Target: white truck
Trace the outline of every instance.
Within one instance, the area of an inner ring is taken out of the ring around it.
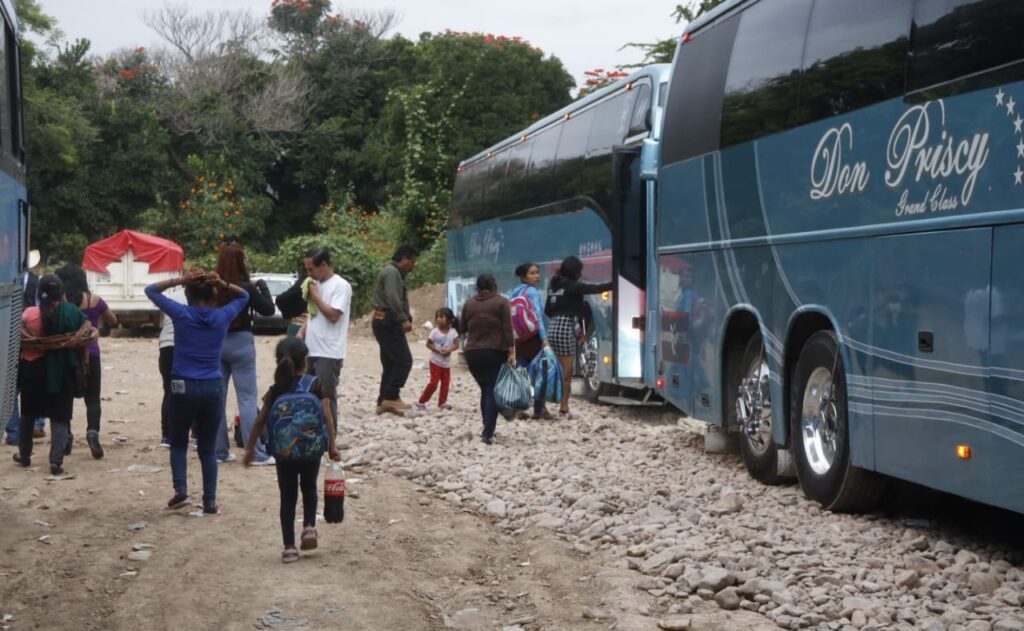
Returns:
[[[153,236],[126,230],[87,247],[83,263],[90,289],[105,300],[123,327],[160,326],[161,313],[146,296],[143,289],[151,283],[178,276],[183,265],[184,257],[181,247],[174,242]]]

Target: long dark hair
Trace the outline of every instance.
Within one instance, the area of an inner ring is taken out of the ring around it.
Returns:
[[[215,271],[226,283],[238,285],[250,281],[250,275],[246,263],[244,247],[235,242],[231,242],[220,245]],[[224,306],[232,299],[226,291],[219,291],[217,297],[217,306]]]
[[[562,278],[570,280],[578,280],[582,274],[583,264],[581,260],[575,256],[567,256],[562,262],[559,269],[553,278]]]
[[[55,273],[63,283],[65,296],[68,302],[76,306],[81,307],[84,299],[84,294],[90,291],[88,286],[86,272],[79,265],[69,264],[58,269]]]
[[[292,390],[296,377],[301,375],[305,367],[308,349],[303,340],[297,337],[290,337],[282,340],[277,346],[275,352],[277,363],[274,375],[274,383],[270,390],[271,400],[275,400],[280,396]]]

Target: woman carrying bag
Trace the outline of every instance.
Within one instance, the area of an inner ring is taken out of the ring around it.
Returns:
[[[497,284],[492,274],[484,273],[479,276],[476,283],[476,294],[464,304],[459,322],[459,332],[466,335],[465,354],[470,371],[481,390],[480,406],[483,424],[482,441],[489,445],[493,443],[498,411],[498,406],[495,400],[494,391],[500,369],[505,362],[515,366],[515,349],[509,302],[497,292]]]

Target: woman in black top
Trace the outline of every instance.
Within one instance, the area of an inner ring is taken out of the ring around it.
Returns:
[[[563,395],[560,406],[560,414],[568,417],[574,358],[576,354],[576,341],[584,336],[583,328],[587,307],[584,296],[590,294],[596,294],[612,290],[612,282],[597,284],[580,282],[584,265],[576,256],[569,256],[563,260],[558,271],[550,282],[545,310],[550,322],[548,329],[548,342],[553,352],[558,356],[563,372]]]
[[[242,287],[250,296],[249,304],[230,325],[224,342],[221,365],[223,386],[222,393],[221,420],[217,435],[216,454],[221,463],[236,460],[230,451],[225,411],[229,380],[233,379],[237,398],[243,444],[247,441],[256,419],[259,395],[256,376],[256,353],[252,329],[253,311],[265,316],[274,315],[274,301],[264,280],[251,282],[243,248],[236,243],[226,243],[219,248],[216,272],[224,282]],[[256,448],[255,465],[275,464],[261,442]],[[223,305],[230,301],[231,296],[218,294],[218,304]]]

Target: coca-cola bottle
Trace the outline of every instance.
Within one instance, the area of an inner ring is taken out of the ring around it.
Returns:
[[[324,483],[324,518],[327,523],[339,523],[343,521],[344,517],[345,479],[344,470],[340,462],[330,462]]]

